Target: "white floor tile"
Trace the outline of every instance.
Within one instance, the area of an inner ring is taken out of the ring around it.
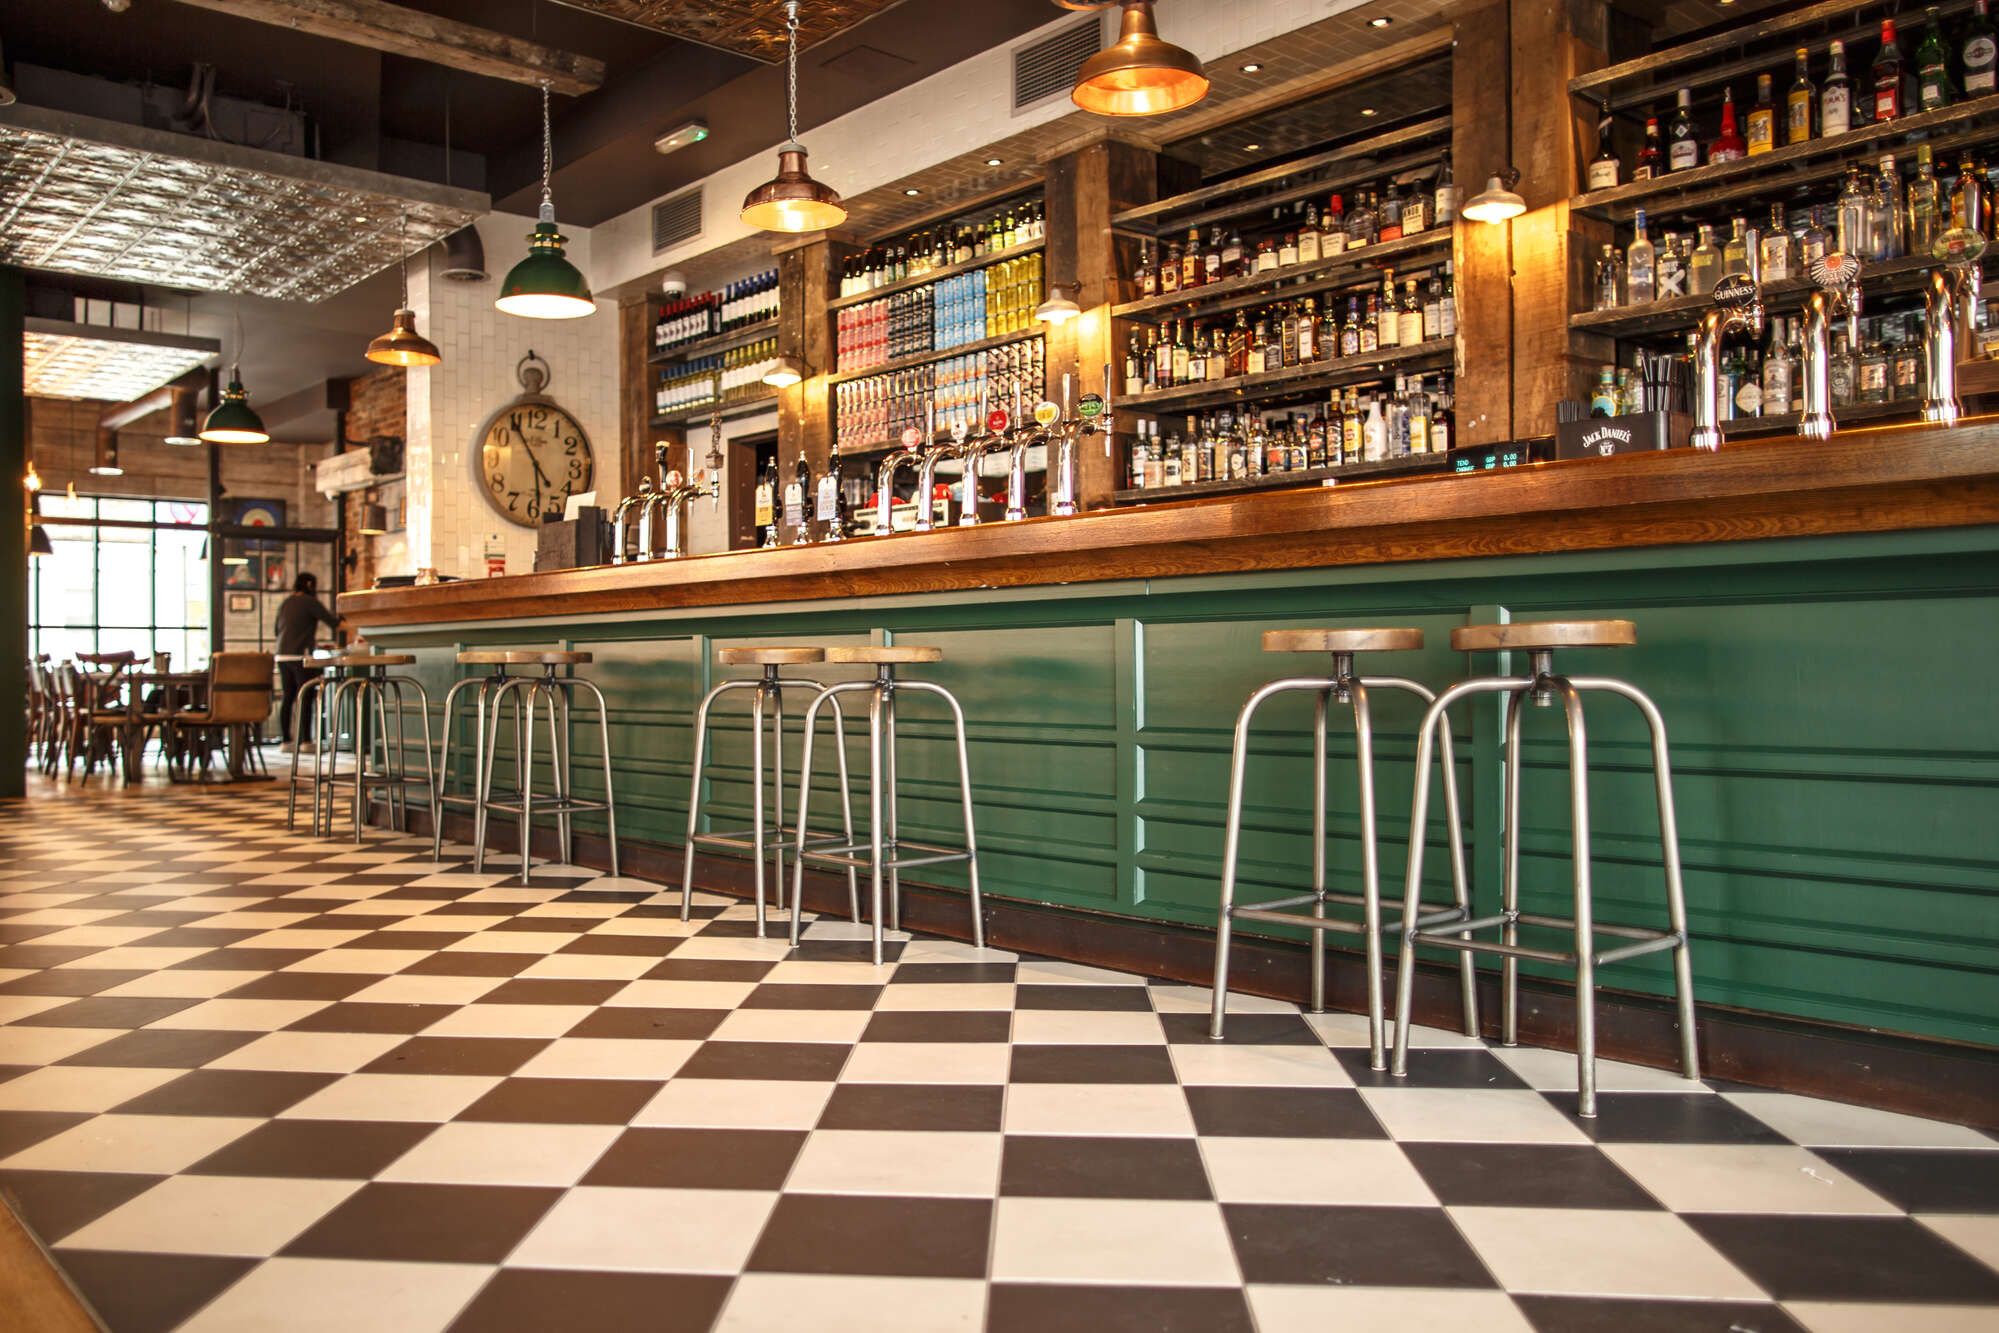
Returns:
[[[168,1178],[64,1239],[62,1249],[269,1257],[361,1187],[362,1181],[183,1175]]]
[[[179,1333],[268,1333],[279,1328],[288,1333],[441,1333],[487,1281],[493,1270],[479,1266],[278,1258],[259,1266],[184,1323]]]
[[[1513,1089],[1361,1088],[1360,1095],[1393,1138],[1403,1142],[1424,1141],[1563,1144],[1584,1144],[1590,1141],[1584,1133],[1537,1092]]]
[[[787,1192],[990,1198],[997,1195],[1003,1136],[996,1133],[816,1130],[807,1141],[784,1184]]]
[[[1201,1139],[1201,1151],[1216,1198],[1225,1203],[1356,1205],[1436,1205],[1437,1199],[1397,1144],[1386,1140],[1350,1139],[1303,1140],[1247,1137],[1209,1137]]]
[[[1004,1111],[1004,1130],[1010,1134],[1191,1137],[1197,1132],[1184,1091],[1178,1085],[1021,1083],[1008,1087]]]
[[[462,1184],[572,1186],[622,1131],[617,1126],[457,1122],[445,1124],[377,1175],[378,1180]]]
[[[1655,1144],[1605,1144],[1602,1151],[1669,1208],[1678,1213],[1722,1213],[1726,1212],[1897,1215],[1902,1211],[1815,1154],[1803,1148],[1778,1145]]]
[[[1219,1206],[1207,1202],[1002,1198],[995,1208],[992,1274],[995,1280],[1118,1282],[1157,1285],[1234,1285],[1242,1280]]]
[[[1728,1100],[1799,1144],[1808,1146],[1936,1148],[1999,1148],[1999,1141],[1974,1129],[1895,1113],[1783,1093],[1733,1092],[1724,1094]]]
[[[165,1174],[180,1172],[263,1123],[258,1119],[227,1117],[126,1115],[104,1114],[44,1140],[0,1162],[6,1169],[90,1172],[131,1172]]]
[[[690,1040],[581,1038],[565,1037],[553,1041],[517,1071],[519,1077],[640,1079],[670,1079],[702,1043]]]
[[[984,1283],[973,1279],[897,1278],[752,1273],[738,1278],[716,1325],[716,1333],[799,1333],[801,1311],[811,1311],[810,1325],[814,1333],[975,1333],[983,1324],[986,1296]]]
[[[831,1083],[782,1080],[713,1079],[675,1079],[662,1088],[631,1122],[635,1126],[766,1129],[808,1129],[816,1125],[836,1086]]]
[[[1378,1287],[1318,1287],[1259,1285],[1248,1288],[1248,1298],[1260,1333],[1400,1333],[1418,1329],[1477,1329],[1484,1333],[1530,1333],[1531,1326],[1508,1295],[1502,1292]]]
[[[840,1073],[841,1082],[985,1084],[1001,1084],[1007,1081],[1011,1058],[1010,1048],[1004,1043],[918,1043],[870,1042],[857,1044]]]
[[[353,1073],[330,1084],[280,1113],[280,1118],[439,1123],[450,1120],[503,1080],[493,1076],[407,1075]]]
[[[508,1261],[513,1266],[618,1271],[660,1271],[735,1274],[745,1263],[778,1197],[774,1192],[732,1190],[631,1189],[583,1186],[567,1191],[514,1250]]]
[[[1205,1044],[1176,1044],[1168,1048],[1179,1080],[1186,1086],[1243,1086],[1352,1087],[1352,1079],[1327,1048],[1302,1045],[1236,1046]]]
[[[1636,1210],[1539,1209],[1456,1207],[1449,1210],[1454,1222],[1503,1286],[1513,1292],[1630,1297],[1728,1299],[1763,1299],[1766,1293],[1678,1217],[1668,1213]]]

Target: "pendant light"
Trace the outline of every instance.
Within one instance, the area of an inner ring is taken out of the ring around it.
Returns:
[[[797,79],[798,37],[798,0],[789,0],[786,6],[788,43],[787,98],[789,139],[779,147],[778,175],[750,192],[744,202],[740,216],[744,224],[763,231],[794,233],[824,230],[843,224],[848,214],[837,192],[812,178],[807,167],[807,151],[798,140]]]
[[[545,80],[541,83],[543,143],[542,195],[536,228],[528,237],[531,252],[508,272],[494,306],[505,313],[539,319],[568,319],[591,315],[597,309],[586,279],[564,254],[566,240],[557,229],[552,201],[552,141],[549,85]]]
[[[235,444],[261,444],[269,442],[270,436],[259,415],[250,407],[240,374],[240,355],[244,340],[239,302],[236,313],[237,359],[232,365],[230,381],[222,394],[221,400],[208,415],[198,435],[200,439],[212,443]]]
[[[1078,288],[1076,284],[1050,283],[1048,298],[1037,307],[1034,313],[1035,319],[1040,322],[1053,325],[1061,325],[1079,317],[1082,312],[1075,298]]]
[[[393,317],[390,331],[373,339],[367,347],[366,359],[377,364],[408,367],[437,365],[443,360],[439,349],[417,332],[414,312],[410,307],[407,279],[407,213],[402,216],[399,233],[403,252],[401,267],[401,302]]]
[[[118,441],[115,433],[100,428],[94,460],[87,470],[90,475],[109,477],[123,476],[124,472],[118,458]]]
[[[1206,97],[1210,84],[1200,60],[1188,50],[1160,39],[1154,18],[1152,0],[1123,0],[1120,41],[1089,58],[1080,68],[1071,98],[1080,109],[1110,116],[1132,117],[1158,115],[1190,107]]]
[[[786,354],[775,358],[768,369],[761,375],[761,382],[765,385],[776,388],[786,388],[796,385],[813,373],[808,363],[802,357]]]
[[[1526,210],[1525,200],[1513,188],[1521,177],[1517,170],[1509,167],[1504,172],[1489,179],[1487,187],[1462,206],[1459,213],[1468,220],[1496,224],[1524,214]]]

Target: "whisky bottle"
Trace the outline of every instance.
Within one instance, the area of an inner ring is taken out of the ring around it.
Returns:
[[[1795,77],[1786,94],[1786,144],[1798,144],[1807,142],[1812,138],[1818,94],[1810,76],[1808,48],[1800,47],[1795,49]]]
[[[1620,164],[1613,145],[1614,118],[1608,100],[1600,101],[1597,127],[1598,149],[1596,157],[1587,165],[1586,188],[1592,191],[1611,188],[1619,184]]]
[[[1152,297],[1159,293],[1159,273],[1154,263],[1151,243],[1148,241],[1142,246],[1137,275],[1140,297]]]
[[[1171,384],[1176,387],[1190,383],[1192,349],[1188,339],[1185,324],[1176,320],[1173,326],[1173,344],[1171,352]]]
[[[1223,238],[1221,228],[1217,226],[1212,229],[1209,244],[1203,258],[1204,268],[1204,283],[1212,283],[1220,281],[1225,274],[1223,256]]]
[[[1644,140],[1635,162],[1632,176],[1633,182],[1653,179],[1663,174],[1666,169],[1665,160],[1661,145],[1659,123],[1656,117],[1648,117],[1646,121]]]
[[[1792,238],[1786,224],[1785,209],[1783,203],[1772,203],[1770,219],[1760,238],[1760,281],[1767,284],[1802,275],[1795,272],[1792,260]]]
[[[1830,44],[1828,74],[1820,93],[1820,135],[1830,137],[1848,132],[1852,127],[1853,106],[1851,81],[1846,71],[1843,42],[1836,40]]]
[[[1423,341],[1423,315],[1422,304],[1418,298],[1416,278],[1406,279],[1399,316],[1398,344],[1402,346],[1415,346]]]
[[[1306,364],[1318,360],[1317,336],[1318,332],[1318,318],[1314,299],[1306,297],[1297,318],[1296,346],[1298,364]]]
[[[1188,229],[1188,238],[1182,254],[1180,286],[1183,290],[1204,285],[1206,269],[1197,226]]]
[[[1776,107],[1774,102],[1773,81],[1771,74],[1762,73],[1757,76],[1757,98],[1747,117],[1747,154],[1753,156],[1771,151],[1776,145]]]
[[[1399,345],[1399,312],[1393,269],[1383,269],[1384,279],[1378,308],[1380,316],[1378,325],[1376,347],[1387,348]]]
[[[1439,176],[1433,195],[1433,206],[1430,219],[1436,226],[1444,226],[1453,222],[1456,218],[1460,201],[1460,191],[1454,179],[1450,151],[1446,150],[1442,153]]]
[[[1312,203],[1307,206],[1304,222],[1298,233],[1298,262],[1305,265],[1317,264],[1321,258],[1319,214],[1316,203]]]
[[[1347,245],[1347,239],[1342,196],[1335,194],[1330,196],[1327,207],[1320,217],[1320,233],[1318,242],[1321,259],[1330,259],[1343,253]]]
[[[1197,329],[1188,357],[1188,383],[1204,382],[1207,378],[1208,344],[1205,331]]]
[[[1243,241],[1239,229],[1232,228],[1222,250],[1222,270],[1225,277],[1240,277],[1245,271],[1245,255]]]
[[[1227,341],[1226,368],[1227,376],[1231,378],[1246,375],[1252,336],[1245,311],[1237,311],[1235,320],[1229,331]]]
[[[1745,231],[1745,219],[1739,215],[1731,220],[1731,234],[1722,246],[1721,276],[1753,276],[1751,265],[1752,249]]]

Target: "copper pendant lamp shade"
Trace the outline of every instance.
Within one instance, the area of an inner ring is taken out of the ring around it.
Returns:
[[[1110,116],[1135,117],[1163,114],[1194,105],[1206,97],[1210,84],[1200,60],[1186,49],[1160,39],[1154,19],[1152,0],[1123,0],[1120,40],[1083,63],[1071,98],[1080,109]]]
[[[779,148],[778,175],[748,193],[739,216],[745,225],[768,232],[795,233],[823,230],[838,226],[846,220],[848,214],[836,190],[813,179],[807,165],[807,150],[798,142],[797,107],[798,0],[789,0],[786,11],[788,45],[787,98],[789,137]]]
[[[416,330],[414,312],[406,307],[395,312],[390,331],[373,339],[367,347],[366,359],[374,363],[397,366],[427,366],[440,364],[443,358],[438,348]]]

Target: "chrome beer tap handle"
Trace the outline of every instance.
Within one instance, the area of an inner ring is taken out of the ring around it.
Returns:
[[[1802,437],[1821,440],[1829,438],[1836,427],[1831,397],[1831,324],[1836,315],[1845,314],[1849,322],[1849,346],[1856,345],[1860,302],[1859,278],[1862,262],[1854,255],[1831,251],[1813,262],[1809,273],[1818,288],[1807,295],[1803,313],[1803,411],[1797,430]]]
[[[631,531],[633,513],[649,499],[651,494],[651,479],[642,476],[637,493],[620,501],[614,512],[613,533],[613,564],[627,563],[627,546]]]
[[[1925,272],[1923,286],[1925,313],[1922,344],[1924,354],[1922,419],[1936,424],[1953,425],[1963,413],[1957,390],[1957,369],[1960,339],[1970,340],[1977,287],[1978,266],[1987,245],[1983,234],[1967,229],[1952,229],[1939,238],[1936,248],[1939,265]]]
[[[1714,302],[1702,315],[1695,340],[1694,424],[1690,441],[1695,449],[1716,450],[1722,444],[1720,390],[1720,345],[1725,335],[1735,330],[1761,334],[1765,313],[1757,283],[1746,275],[1736,274],[1722,280],[1713,291]]]

